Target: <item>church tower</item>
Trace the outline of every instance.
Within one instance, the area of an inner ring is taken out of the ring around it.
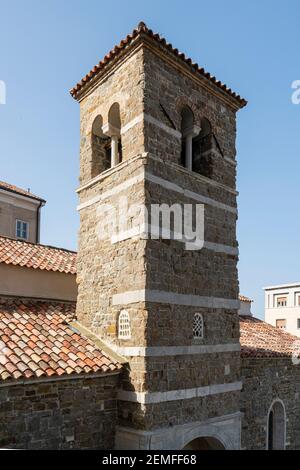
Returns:
[[[237,272],[238,248],[236,237],[237,206],[236,197],[236,112],[246,105],[245,101],[141,23],[136,30],[110,52],[70,93],[80,103],[81,129],[79,206],[80,218],[77,315],[80,322],[97,334],[108,346],[127,360],[118,396],[119,425],[116,431],[116,449],[179,449],[215,448],[238,449],[240,445],[241,418],[239,409],[240,379],[238,276]]]

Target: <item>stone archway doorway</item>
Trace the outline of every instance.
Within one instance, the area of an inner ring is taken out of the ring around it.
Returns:
[[[184,450],[225,450],[224,446],[220,441],[213,437],[200,437],[196,439],[195,439],[187,444],[184,448]]]

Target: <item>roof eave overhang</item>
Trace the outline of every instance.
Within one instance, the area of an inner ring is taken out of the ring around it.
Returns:
[[[27,194],[23,194],[19,192],[9,188],[1,187],[0,185],[0,192],[9,193],[13,194],[16,197],[20,199],[26,200],[31,199],[29,200],[39,204],[39,203],[44,206],[46,204],[46,200],[39,198],[36,196],[31,195],[30,192],[27,196]]]
[[[70,92],[73,98],[80,102],[84,98],[90,93],[99,82],[107,77],[130,53],[134,52],[141,46],[148,47],[155,53],[160,55],[164,60],[168,60],[174,66],[184,73],[189,75],[190,77],[216,94],[230,105],[237,111],[247,105],[247,101],[234,93],[234,92],[201,68],[196,64],[192,63],[191,59],[186,59],[184,55],[180,53],[164,40],[159,38],[159,36],[152,33],[136,30],[129,36],[117,46],[74,87]]]

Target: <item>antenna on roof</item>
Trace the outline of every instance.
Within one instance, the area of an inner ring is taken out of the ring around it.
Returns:
[[[30,193],[30,188],[27,188],[27,192]]]

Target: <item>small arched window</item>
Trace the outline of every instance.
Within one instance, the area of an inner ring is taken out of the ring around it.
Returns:
[[[187,105],[181,110],[181,126],[182,142],[181,161],[182,165],[191,171],[193,170],[193,143],[194,143],[193,139],[198,135],[200,131],[199,127],[195,125],[194,115],[191,109]]]
[[[103,123],[102,116],[98,115],[95,119],[93,123],[92,129],[91,146],[92,153],[91,166],[91,178],[96,177],[97,175],[110,168],[110,138],[103,133],[102,128]]]
[[[111,107],[108,114],[108,122],[102,128],[105,135],[109,137],[110,141],[110,149],[111,167],[115,166],[122,161],[122,155],[121,132],[121,125],[120,108],[118,103],[114,103]]]
[[[213,156],[212,152],[213,146],[213,138],[211,126],[210,122],[204,117],[201,121],[201,130],[198,136],[194,138],[193,145],[193,162],[192,164],[194,172],[198,173],[210,178],[213,172]]]
[[[106,170],[115,166],[122,161],[121,129],[120,107],[118,103],[114,103],[111,107],[108,114],[108,122],[104,125],[102,115],[98,115],[95,119],[92,126],[92,138],[91,145],[92,149],[91,170],[91,179]]]
[[[204,325],[203,318],[202,314],[198,313],[195,313],[193,321],[193,338],[196,339],[203,339],[204,335]]]
[[[284,450],[285,448],[286,421],[285,409],[283,404],[280,400],[276,400],[272,405],[269,411],[268,415],[267,438],[267,450]]]
[[[125,339],[129,339],[131,338],[131,334],[130,317],[127,311],[124,310],[120,312],[118,320],[118,338],[123,340]]]

